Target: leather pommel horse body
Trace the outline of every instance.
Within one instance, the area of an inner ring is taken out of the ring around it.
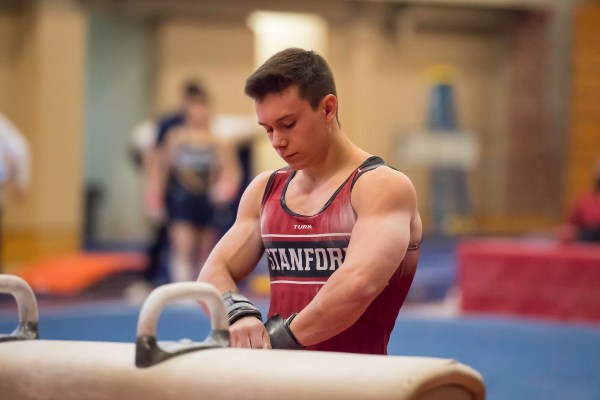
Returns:
[[[99,342],[37,340],[37,305],[31,289],[21,278],[0,274],[0,292],[13,293],[19,306],[19,325],[13,334],[0,336],[0,399],[5,400],[59,399],[64,400],[108,400],[131,399],[152,400],[221,399],[225,400],[316,399],[372,400],[379,399],[416,400],[485,400],[485,386],[479,373],[471,368],[452,360],[422,357],[380,356],[302,351],[229,349],[228,324],[221,296],[213,286],[196,282],[169,284],[156,289],[149,295],[140,312],[136,344]],[[205,304],[211,316],[212,332],[203,343],[165,343],[156,341],[156,326],[161,309],[170,302],[195,299]]]

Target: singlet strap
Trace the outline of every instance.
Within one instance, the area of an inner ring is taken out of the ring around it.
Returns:
[[[353,178],[351,185],[350,190],[352,190],[354,185],[360,176],[366,172],[373,170],[383,165],[387,165],[381,157],[377,156],[370,156],[358,169],[358,171]]]
[[[276,176],[279,172],[291,169],[287,166],[282,168],[281,168],[272,172],[267,182],[263,195],[261,202],[263,205],[269,192],[272,186]]]

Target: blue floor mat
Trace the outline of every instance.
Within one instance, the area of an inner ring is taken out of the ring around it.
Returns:
[[[456,359],[478,370],[484,377],[488,391],[488,399],[548,399],[579,399],[600,399],[600,327],[564,325],[499,319],[423,319],[400,317],[391,338],[389,348],[390,354],[428,356]]]
[[[456,285],[456,275],[457,265],[455,251],[457,239],[449,236],[427,236],[423,238],[417,271],[407,298],[407,302],[420,302],[444,299],[452,287]]]

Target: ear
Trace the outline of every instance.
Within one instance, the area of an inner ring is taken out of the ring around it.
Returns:
[[[325,113],[325,117],[328,122],[334,121],[336,119],[337,109],[337,100],[336,96],[332,94],[327,94],[323,99],[321,103],[321,110]]]

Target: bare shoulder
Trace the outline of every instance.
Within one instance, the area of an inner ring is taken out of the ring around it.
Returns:
[[[266,188],[266,186],[270,178],[274,171],[266,171],[259,173],[251,182],[248,187],[248,189],[255,190],[259,190],[262,194]]]
[[[387,166],[382,166],[363,173],[355,182],[352,192],[352,204],[356,211],[364,208],[369,209],[375,208],[380,209],[404,209],[411,212],[416,211],[416,192],[412,181],[403,173]]]
[[[239,213],[250,213],[255,215],[259,213],[263,196],[269,180],[273,172],[274,171],[267,171],[261,173],[255,177],[244,191],[240,204]]]

